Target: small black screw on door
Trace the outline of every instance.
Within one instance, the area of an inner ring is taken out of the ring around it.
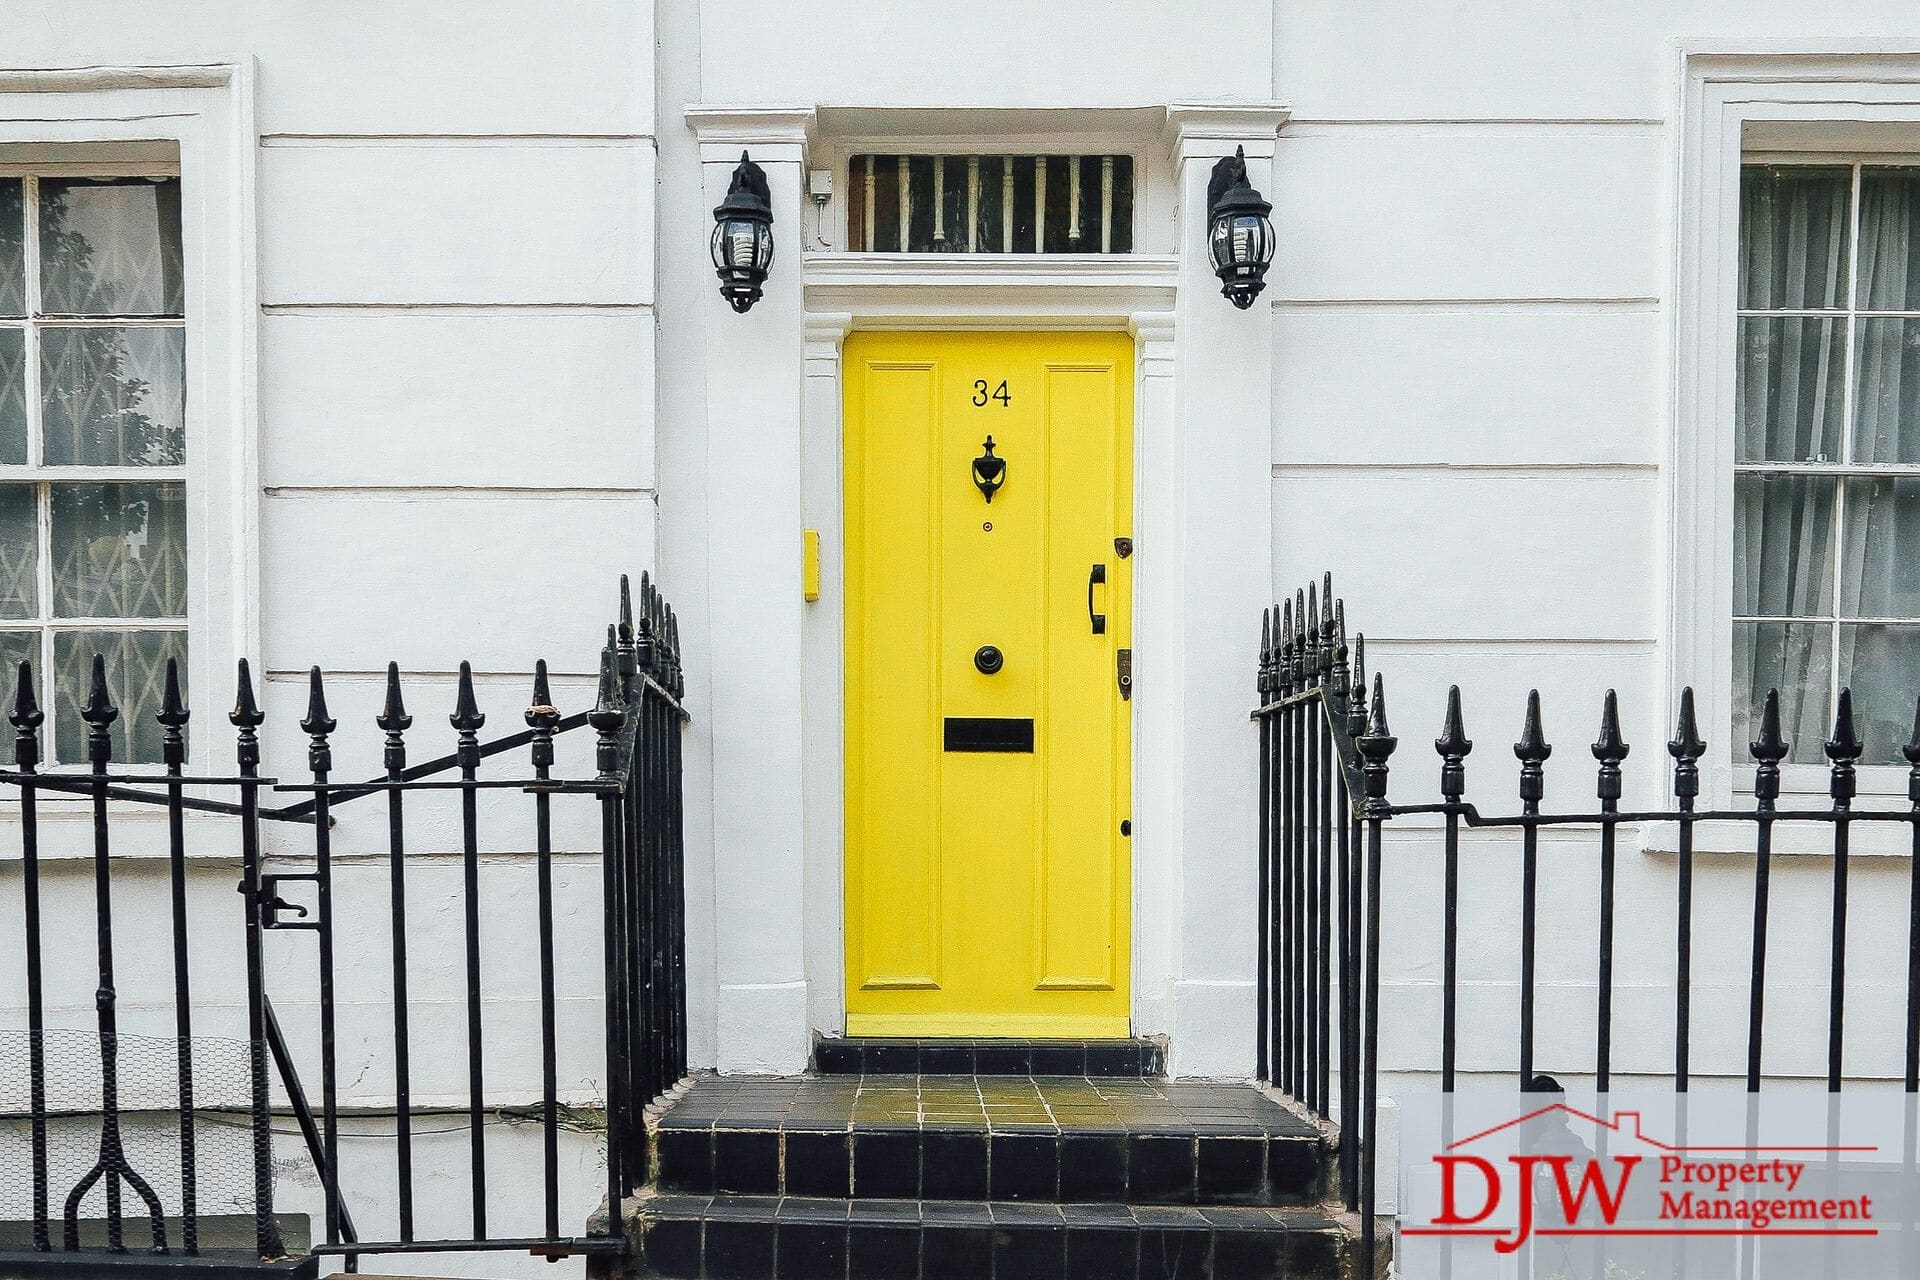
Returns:
[[[998,647],[993,645],[985,645],[977,649],[974,658],[974,664],[980,673],[990,676],[999,672],[1004,667],[1004,655]]]

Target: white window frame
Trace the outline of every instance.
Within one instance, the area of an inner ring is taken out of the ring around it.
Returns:
[[[231,771],[232,736],[223,713],[231,702],[237,659],[260,653],[259,580],[260,433],[255,68],[248,61],[216,65],[56,69],[0,67],[0,163],[36,166],[81,164],[132,172],[167,166],[181,173],[187,380],[184,410],[189,553],[188,686],[195,717],[189,731],[191,771]],[[43,833],[43,857],[81,852],[58,829]],[[165,817],[157,808],[128,804],[127,817]],[[44,796],[58,827],[68,804]],[[17,811],[17,802],[0,796],[0,820]],[[5,847],[0,857],[17,856],[17,847]]]
[[[1920,149],[1920,47],[1869,41],[1800,43],[1756,41],[1733,45],[1684,41],[1679,44],[1680,99],[1677,118],[1673,403],[1668,523],[1670,532],[1668,706],[1675,706],[1682,686],[1694,686],[1702,735],[1709,739],[1701,807],[1731,807],[1750,790],[1753,770],[1744,743],[1733,743],[1732,581],[1741,165],[1789,156],[1802,163],[1907,158]],[[1904,802],[1907,770],[1882,765],[1859,770],[1863,806]],[[1827,770],[1805,765],[1783,769],[1785,797],[1826,792]]]

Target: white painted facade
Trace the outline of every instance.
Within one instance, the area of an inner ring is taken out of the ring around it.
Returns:
[[[1328,567],[1393,694],[1397,797],[1428,794],[1446,685],[1467,695],[1470,799],[1511,808],[1521,706],[1538,685],[1555,745],[1548,803],[1592,793],[1586,753],[1604,688],[1623,693],[1630,804],[1655,801],[1676,688],[1699,686],[1715,796],[1736,792],[1727,746],[1734,173],[1743,146],[1920,148],[1920,19],[1906,3],[1356,5],[1296,0],[1261,11],[1127,2],[1080,14],[1030,0],[974,8],[816,4],[245,3],[6,2],[0,10],[0,152],[15,156],[173,147],[188,193],[189,428],[195,543],[191,681],[210,720],[238,655],[265,671],[267,772],[299,773],[307,664],[328,669],[341,776],[378,773],[380,672],[401,664],[420,757],[442,751],[456,663],[473,661],[492,732],[517,728],[535,658],[551,662],[563,710],[583,707],[616,573],[652,569],[680,610],[689,686],[688,901],[692,1058],[725,1071],[799,1071],[814,1033],[840,1029],[840,341],[860,327],[1116,328],[1136,338],[1135,1031],[1170,1036],[1176,1073],[1232,1078],[1253,1070],[1254,731],[1248,720],[1259,607]],[[1132,153],[1140,176],[1134,254],[1115,259],[894,257],[843,252],[848,154],[933,148]],[[1670,1065],[1671,833],[1651,830],[1622,861],[1617,1071]],[[1515,849],[1476,840],[1465,859],[1463,1071],[1510,1065]],[[1855,866],[1856,1071],[1897,1072],[1907,859],[1888,855]],[[1696,1071],[1737,1073],[1744,1030],[1746,860],[1707,857],[1699,874],[1699,921]],[[1825,859],[1779,867],[1775,908],[1807,945],[1776,952],[1775,1070],[1816,1074],[1824,1054]],[[1279,248],[1264,296],[1246,313],[1221,300],[1203,251],[1207,171],[1238,145],[1273,208]],[[764,301],[742,317],[719,299],[705,251],[712,211],[743,148],[768,171],[778,246]],[[1543,921],[1542,1068],[1577,1076],[1591,1059],[1592,912]],[[458,825],[422,825],[418,956],[454,957],[414,992],[459,1044]],[[488,828],[489,1018],[522,1019],[533,997],[528,936],[509,911],[531,875],[523,830]],[[1388,939],[1386,1066],[1417,1074],[1437,1062],[1438,922]],[[590,1064],[598,1044],[594,862],[569,862],[562,1051]],[[1439,900],[1430,832],[1401,830],[1389,844],[1388,918]],[[488,1079],[502,1106],[538,1096],[536,1040],[502,1040]],[[208,821],[195,912],[233,912],[231,850]],[[381,816],[361,810],[335,836],[350,875],[380,876]],[[1560,888],[1592,878],[1592,858],[1549,843],[1542,876]],[[165,1015],[165,973],[128,975],[122,1007]],[[89,911],[87,866],[58,870],[48,910]],[[801,529],[822,533],[822,599],[800,597]],[[594,1200],[593,1143],[583,1137],[568,1169],[582,1219]],[[539,1179],[534,1151],[493,1176],[502,1206]],[[458,1102],[464,1060],[455,1052],[415,1085]],[[162,892],[164,866],[128,860],[127,901]],[[79,1017],[92,997],[79,933],[64,1002]],[[821,209],[805,198],[807,169],[832,170],[837,194]],[[49,839],[84,853],[79,819],[51,822]],[[237,935],[210,937],[204,965],[232,964]],[[600,1083],[584,1065],[562,1087],[591,1103]],[[301,940],[278,971],[310,991]],[[287,1169],[288,1208],[312,1198],[312,1179]],[[563,842],[591,851],[596,830],[582,813]],[[391,1083],[369,1076],[351,1087],[376,1109]],[[305,1028],[312,1006],[280,995],[283,1016]],[[5,974],[0,1000],[17,1019],[20,978]],[[554,1273],[510,1258],[486,1274]],[[591,767],[575,734],[562,769]]]

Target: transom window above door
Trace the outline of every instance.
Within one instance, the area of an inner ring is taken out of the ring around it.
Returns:
[[[188,577],[185,412],[185,331],[180,179],[0,169],[0,656],[9,700],[18,663],[32,662],[41,706],[50,713],[42,737],[54,762],[83,762],[85,737],[77,712],[86,699],[92,654],[103,653],[119,720],[112,726],[116,760],[158,761],[161,729],[155,722],[168,658],[178,659],[184,684],[187,647]]]
[[[1133,248],[1134,165],[1129,155],[861,154],[849,159],[848,248],[855,252],[921,253],[1126,254]]]
[[[1794,762],[1821,763],[1838,689],[1850,686],[1869,764],[1900,764],[1920,679],[1920,166],[1867,163],[1744,166],[1742,184],[1733,572],[1734,737],[1740,750],[1753,734],[1767,689],[1779,688],[1783,726]]]

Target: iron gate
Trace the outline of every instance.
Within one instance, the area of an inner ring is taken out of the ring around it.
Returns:
[[[24,1063],[25,1098],[0,1090],[0,1124],[24,1132],[26,1219],[20,1239],[0,1238],[0,1272],[167,1271],[188,1259],[312,1275],[319,1256],[391,1253],[522,1250],[551,1257],[624,1251],[621,1203],[647,1176],[643,1110],[686,1072],[681,760],[683,683],[676,615],[643,575],[637,617],[623,576],[619,614],[600,653],[594,706],[567,714],[555,704],[545,663],[538,664],[523,730],[485,741],[471,668],[459,664],[450,754],[409,763],[409,715],[397,665],[389,664],[379,716],[384,773],[348,782],[334,779],[335,731],[320,669],[312,669],[305,718],[307,781],[284,780],[261,773],[263,713],[246,660],[238,663],[232,771],[187,772],[189,709],[171,659],[160,710],[162,772],[117,765],[108,672],[97,655],[79,720],[86,726],[86,770],[44,771],[34,673],[22,662],[8,719],[15,729],[15,768],[0,775],[20,806],[19,961],[24,978],[25,1029],[10,1034]],[[413,1096],[420,1047],[408,982],[443,970],[409,954],[408,884],[431,869],[409,853],[410,817],[435,796],[458,799],[465,1078],[468,1220],[464,1231],[418,1221],[414,1146],[423,1104]],[[377,1058],[391,1077],[393,1233],[364,1239],[352,1214],[369,1190],[342,1173],[341,1000],[365,1005],[367,992],[341,983],[343,930],[375,922],[335,914],[342,852],[384,869],[390,1020],[382,1055],[364,1038],[353,1047],[363,1074]],[[604,1091],[606,1213],[580,1232],[563,1230],[559,1134],[581,1120],[559,1087],[562,1059],[578,1058],[559,1034],[556,863],[582,853],[597,856],[605,1059],[567,1064],[599,1075]],[[514,796],[531,809],[532,898],[493,904],[536,939],[539,1099],[503,1109],[487,1094],[486,1054],[490,1028],[483,904],[481,804]],[[78,803],[86,806],[93,901],[91,1026],[62,1026],[49,998],[47,959],[81,926],[47,909],[49,839]],[[502,1111],[540,1126],[543,1187],[539,1224],[509,1233],[488,1222],[489,1121]],[[167,940],[163,954],[138,954],[113,931],[129,914],[114,885],[138,867],[125,861],[127,823],[164,816]],[[275,1205],[274,1120],[289,1118],[322,1189],[318,1240],[287,1240]],[[230,820],[239,866],[240,912],[215,919],[191,894],[199,854],[189,849],[188,817]],[[296,1049],[271,998],[291,983],[269,956],[268,935],[283,931],[311,934],[315,1037]],[[171,966],[171,1035],[124,1035],[117,965]],[[382,846],[344,851],[335,846],[341,808],[376,796],[386,803]],[[585,727],[594,738],[591,776],[556,776],[556,739]],[[237,933],[239,963],[210,988],[193,952]],[[555,840],[556,814],[584,804],[598,809],[590,847]],[[243,1008],[232,1035],[211,1035],[196,1020],[225,1015],[223,1000]],[[522,767],[483,777],[483,762],[524,752]],[[317,1059],[318,1108],[299,1063]]]

